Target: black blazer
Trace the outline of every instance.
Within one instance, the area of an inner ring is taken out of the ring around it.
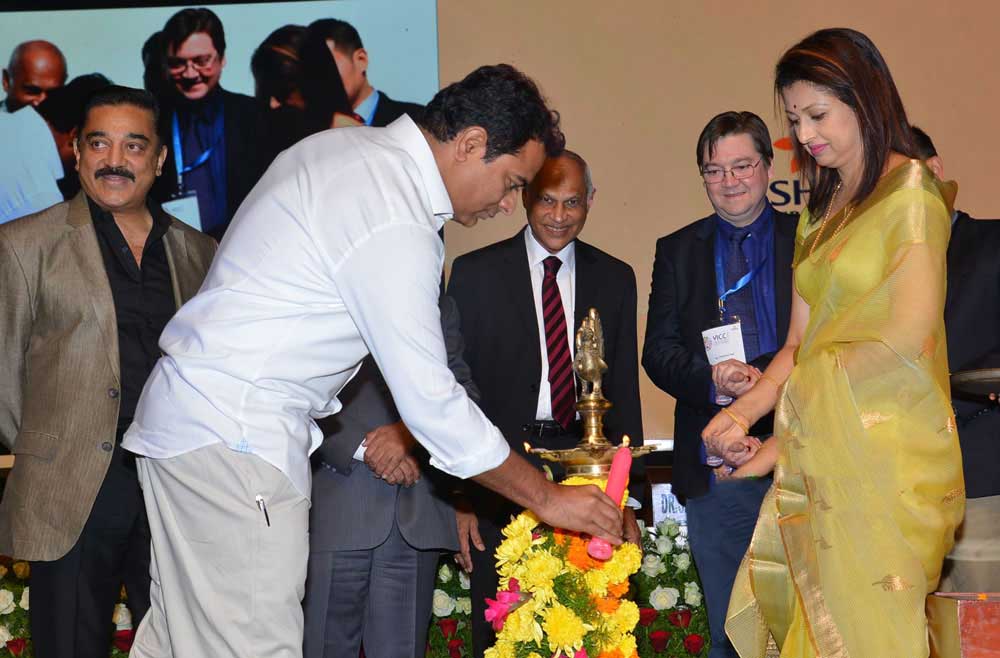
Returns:
[[[969,369],[1000,367],[1000,285],[1000,220],[976,220],[960,210],[953,225],[947,253],[947,290],[945,313],[949,366],[951,373]],[[973,498],[1000,494],[1000,412],[997,405],[986,400],[966,397],[955,391],[953,399],[962,451],[967,496]]]
[[[462,335],[466,342],[465,357],[481,395],[480,406],[490,420],[499,428],[514,450],[524,455],[523,442],[531,439],[522,427],[535,419],[542,366],[537,321],[524,235],[526,228],[514,236],[459,257],[453,265],[448,291],[458,304]],[[628,434],[633,445],[642,444],[642,424],[639,394],[636,319],[636,285],[634,272],[629,265],[584,242],[576,240],[575,329],[591,307],[597,308],[601,316],[605,341],[605,359],[609,366],[603,382],[604,394],[615,405],[605,417],[605,435],[613,442],[619,442],[623,434]]]
[[[656,250],[642,363],[650,379],[663,391],[676,398],[672,489],[682,500],[707,493],[710,469],[699,461],[700,433],[720,408],[710,401],[711,367],[708,363],[701,332],[718,324],[716,277],[714,266],[715,222],[713,214],[658,240]],[[779,348],[786,339],[791,307],[791,276],[797,215],[774,211],[774,258],[776,326]],[[756,435],[769,434],[774,419],[769,414],[751,429]],[[773,357],[772,353],[759,356],[752,364],[763,370]]]
[[[210,234],[217,239],[221,239],[226,227],[247,195],[262,175],[266,162],[259,148],[263,127],[263,115],[257,102],[251,97],[219,89],[223,101],[226,162],[228,219],[226,225]],[[157,202],[163,203],[177,192],[176,168],[171,140],[172,131],[171,126],[173,111],[165,106],[161,116],[159,132],[168,146],[168,154],[163,167],[163,174],[158,177],[150,193]]]
[[[407,114],[415,121],[419,119],[423,112],[424,106],[413,103],[397,101],[389,97],[383,92],[379,91],[380,97],[371,125],[375,127],[383,127],[388,125],[403,114]]]

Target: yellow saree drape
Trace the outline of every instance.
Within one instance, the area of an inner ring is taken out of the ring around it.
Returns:
[[[941,184],[915,159],[890,171],[835,235],[841,215],[832,217],[820,244],[809,254],[820,225],[803,212],[797,234],[794,281],[798,292],[810,306],[810,320],[776,409],[775,434],[782,442],[772,489],[764,501],[751,546],[743,562],[731,598],[726,629],[742,658],[761,658],[772,635],[784,658],[926,658],[928,650],[924,599],[938,582],[941,566],[963,514],[964,494],[959,445],[950,403],[944,327],[945,266],[954,184]]]

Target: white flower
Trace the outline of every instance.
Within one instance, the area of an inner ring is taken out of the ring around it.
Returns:
[[[29,610],[29,587],[25,587],[22,593],[19,604],[21,608],[25,610]]]
[[[659,524],[657,526],[658,533],[662,536],[667,536],[672,538],[678,535],[682,531],[678,523],[672,519],[666,519]]]
[[[666,536],[659,536],[655,543],[657,552],[663,555],[667,555],[671,553],[673,549],[673,542]]]
[[[673,563],[678,571],[686,571],[690,565],[691,561],[690,554],[686,552],[676,554],[673,558]]]
[[[469,575],[465,572],[459,569],[458,574],[459,584],[462,590],[470,590],[470,580]]]
[[[5,588],[0,591],[0,615],[4,615],[9,614],[14,611],[16,607],[13,593]]]
[[[666,571],[666,567],[660,557],[651,553],[644,556],[641,567],[641,571],[649,578],[653,578]]]
[[[6,625],[0,625],[0,644],[5,646],[7,641],[14,639],[12,635]]]
[[[471,614],[472,609],[471,606],[471,598],[467,597],[460,597],[456,599],[455,611],[461,614]]]
[[[116,630],[127,630],[132,628],[132,619],[130,611],[125,604],[120,603],[115,606],[113,614],[112,621],[116,626]]]
[[[688,538],[684,535],[678,535],[674,540],[675,544],[679,549],[683,549],[687,548],[688,544]]]
[[[665,588],[659,585],[650,593],[649,602],[651,607],[659,611],[671,609],[675,607],[680,597],[680,592],[676,589],[671,587]]]
[[[438,579],[441,583],[445,583],[449,582],[452,578],[453,574],[451,568],[445,564],[441,564],[438,574]]]
[[[455,609],[456,605],[456,601],[445,592],[436,588],[433,593],[432,608],[433,614],[438,617],[448,617]]]
[[[697,583],[693,581],[685,583],[684,592],[684,600],[688,605],[696,607],[701,605],[702,601],[702,595],[699,587]]]

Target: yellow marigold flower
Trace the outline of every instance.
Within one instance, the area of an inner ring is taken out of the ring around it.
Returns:
[[[614,624],[621,632],[626,633],[631,632],[637,625],[640,617],[638,607],[634,602],[627,600],[623,600],[620,604],[617,610],[613,613],[612,618]]]
[[[535,618],[535,606],[528,602],[507,617],[502,630],[503,636],[508,640],[514,642],[534,642],[538,645],[542,644],[544,638],[541,626]]]
[[[584,573],[584,579],[588,589],[592,595],[602,596],[606,596],[610,582],[608,572],[602,569],[592,569]]]
[[[627,634],[622,640],[621,644],[619,645],[619,649],[625,657],[630,657],[636,655],[637,651],[637,646],[635,638],[632,634]]]
[[[629,576],[638,571],[642,562],[642,552],[640,548],[632,543],[627,542],[615,548],[612,558],[606,564],[604,568],[611,583],[619,583],[627,580]]]
[[[485,649],[485,658],[516,658],[516,652],[514,643],[503,638],[498,638],[496,644],[492,647]]]
[[[533,591],[537,588],[551,588],[554,579],[565,570],[564,562],[547,551],[535,550],[525,556],[523,580],[519,579],[521,583],[522,589]]]
[[[550,648],[567,654],[572,655],[582,646],[584,635],[594,627],[584,623],[573,611],[558,603],[554,603],[545,614],[543,626]]]
[[[13,563],[12,568],[16,577],[22,580],[28,579],[30,575],[30,567],[28,563],[23,561],[20,561]]]
[[[497,548],[495,556],[497,560],[497,568],[500,569],[505,564],[515,562],[522,557],[525,551],[530,548],[532,541],[530,530],[521,530],[513,529],[509,526],[502,531],[507,537]]]

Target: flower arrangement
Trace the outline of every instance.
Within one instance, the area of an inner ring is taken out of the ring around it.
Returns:
[[[436,587],[433,593],[431,625],[429,629],[426,657],[431,658],[464,658],[472,654],[470,581],[468,575],[457,567],[451,556],[442,559],[438,570]]]
[[[14,560],[5,556],[0,556],[0,658],[33,658],[34,654],[30,630],[29,616],[30,604],[30,566],[28,562]],[[109,653],[109,658],[126,658],[131,647],[133,633],[131,616],[125,604],[120,602],[115,608],[113,619],[116,627]]]
[[[495,552],[501,588],[496,599],[487,599],[487,618],[497,632],[497,643],[486,651],[486,658],[637,658],[637,644],[632,632],[641,617],[636,603],[623,598],[629,591],[629,576],[639,569],[642,558],[639,547],[627,543],[615,548],[612,558],[605,562],[593,559],[587,552],[588,538],[572,532],[547,527],[529,510],[516,516],[503,531],[505,539]],[[583,477],[570,477],[563,485],[595,484],[603,488],[605,482]]]
[[[661,655],[673,657],[691,656],[702,657],[707,656],[710,648],[707,616],[700,584],[683,527],[669,519],[652,528],[641,527],[643,554],[641,569],[631,578],[639,607],[639,623],[636,634],[640,657],[651,658]]]

